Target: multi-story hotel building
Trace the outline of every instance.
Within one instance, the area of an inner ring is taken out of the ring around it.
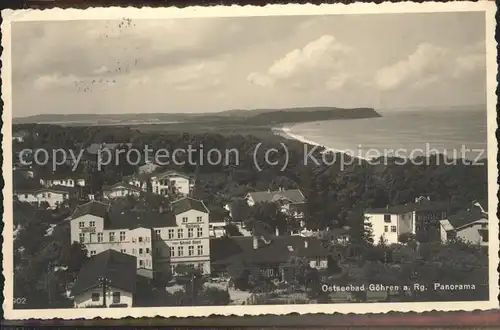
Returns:
[[[175,267],[180,264],[187,264],[200,269],[204,273],[210,273],[209,216],[209,212],[203,202],[187,197],[171,202],[170,209],[158,212],[127,211],[115,210],[108,204],[96,201],[92,201],[77,208],[69,219],[71,228],[71,241],[83,243],[91,256],[110,249],[135,256],[137,260],[137,270],[139,274],[150,278],[170,273],[175,273]]]

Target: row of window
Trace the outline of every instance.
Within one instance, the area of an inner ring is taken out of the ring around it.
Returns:
[[[135,243],[138,241],[140,243],[144,243],[142,242],[148,243],[151,241],[150,237],[140,237],[136,238],[132,238],[132,242]],[[126,232],[122,230],[119,234],[119,241],[122,242],[126,240]],[[108,234],[109,242],[115,242],[115,232],[109,232]],[[97,233],[97,242],[103,242],[104,240],[104,236],[102,232],[98,232],[100,233]],[[85,233],[80,233],[79,236],[80,243],[85,243]],[[90,223],[90,227],[95,227],[95,223],[96,222],[92,221]],[[89,242],[92,243],[92,235],[90,235],[89,238]],[[80,222],[80,228],[84,228],[81,226],[82,222]]]
[[[119,292],[113,292],[112,295],[112,303],[120,303],[121,297],[121,293]],[[91,297],[92,301],[100,301],[100,298],[101,294],[99,293],[92,293]]]
[[[178,230],[177,228],[177,234],[175,237],[175,229],[168,229],[168,239],[175,239],[175,238],[179,239],[183,239],[184,237],[184,230],[183,228],[179,228]],[[194,238],[195,236],[194,232],[194,228],[188,228],[187,233],[187,238]],[[203,237],[203,228],[198,227],[200,228],[196,228],[196,237],[198,238]],[[159,230],[155,230],[155,234],[158,239],[161,239],[161,230],[157,229]]]
[[[201,223],[199,222],[203,222],[203,220],[202,216],[197,216],[196,218],[196,222]],[[189,221],[188,217],[183,217],[182,219],[182,223],[188,223]]]
[[[390,231],[394,233],[397,232],[397,227],[393,225],[390,229],[392,230]],[[384,232],[389,232],[389,228],[388,227],[390,226],[384,226]]]
[[[178,246],[177,249],[177,254],[174,252],[176,252],[175,247],[170,247],[170,257],[183,257],[184,255],[184,246]],[[195,254],[195,246],[191,246],[193,245],[189,246],[188,247],[187,252],[188,252],[187,256],[194,256]],[[198,245],[196,251],[198,256],[199,255],[203,255],[203,245]]]

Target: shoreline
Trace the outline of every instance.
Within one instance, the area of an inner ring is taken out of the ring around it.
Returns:
[[[355,155],[347,150],[343,150],[323,145],[319,143],[308,139],[304,136],[292,133],[291,130],[294,125],[282,125],[278,127],[272,127],[271,129],[273,133],[289,140],[295,140],[300,142],[304,144],[307,144],[324,148],[324,151],[320,152],[323,153],[321,154],[330,152],[337,153],[347,154],[351,157],[353,157],[364,160],[369,160],[361,155]]]

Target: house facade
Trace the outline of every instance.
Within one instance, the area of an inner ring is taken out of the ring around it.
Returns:
[[[194,180],[188,175],[175,171],[168,171],[161,173],[142,173],[126,178],[126,182],[131,185],[138,187],[144,191],[152,190],[150,192],[161,195],[178,196],[189,196],[194,188]]]
[[[14,193],[15,197],[22,202],[26,202],[39,205],[43,203],[47,203],[50,209],[56,208],[60,205],[67,200],[71,198],[75,198],[78,196],[77,192],[74,188],[61,186],[53,186],[51,187],[28,191],[18,191]]]
[[[73,188],[79,186],[79,187],[83,187],[87,184],[86,183],[84,178],[83,178],[82,178],[60,177],[62,178],[40,178],[40,184],[45,187],[60,186],[68,187],[72,187]]]
[[[210,252],[208,222],[208,211],[202,202],[186,197],[171,203],[171,209],[164,212],[113,211],[108,204],[95,201],[90,202],[76,209],[74,213],[70,218],[71,226],[71,241],[83,243],[91,255],[96,255],[103,251],[110,249],[136,257],[137,263],[137,273],[149,278],[175,272],[175,267],[180,264],[187,264],[201,269],[203,273],[210,273]]]
[[[488,214],[481,204],[477,203],[473,203],[469,207],[445,219],[440,221],[440,236],[443,243],[450,240],[457,239],[473,244],[478,244],[484,246],[488,246],[489,238],[489,232],[488,227],[489,223],[488,218]]]
[[[103,187],[103,197],[106,199],[113,199],[132,195],[133,196],[139,196],[143,190],[138,187],[124,182],[121,182],[108,187]]]
[[[137,277],[135,271],[136,262],[135,257],[111,250],[107,250],[93,256],[83,265],[73,286],[71,292],[75,308],[110,307],[133,307],[136,288]]]
[[[448,204],[441,202],[435,202],[426,197],[418,197],[414,202],[401,205],[389,206],[385,208],[371,209],[367,209],[364,214],[365,219],[371,224],[373,235],[374,244],[381,244],[382,238],[386,244],[395,244],[399,242],[400,235],[405,234],[419,235],[420,234],[435,238],[439,238],[439,221],[447,217]]]

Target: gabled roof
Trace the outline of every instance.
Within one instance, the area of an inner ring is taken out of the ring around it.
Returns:
[[[78,218],[84,215],[90,214],[98,217],[105,218],[110,208],[110,204],[108,204],[93,200],[87,203],[77,206],[70,217],[71,220]]]
[[[446,231],[450,231],[454,230],[454,228],[448,220],[440,220],[440,223],[444,230]]]
[[[98,279],[102,277],[108,280],[109,286],[120,289],[130,293],[135,293],[136,287],[136,257],[118,252],[114,250],[110,249],[91,257],[83,266],[75,282],[71,292],[73,296],[79,295],[91,289],[99,286],[101,281]]]
[[[400,214],[407,213],[415,211],[447,211],[449,208],[449,204],[443,201],[439,201],[421,200],[423,201],[410,203],[400,205],[388,206],[384,208],[370,208],[365,210],[365,214]]]
[[[489,219],[488,218],[487,214],[483,213],[479,208],[472,208],[470,209],[461,211],[456,214],[449,217],[448,216],[448,220],[453,227],[458,229],[458,228],[479,220],[485,219]]]
[[[175,216],[170,212],[160,213],[156,212],[140,211],[133,211],[129,210],[125,211],[115,210],[117,211],[112,210],[109,214],[109,220],[105,224],[105,229],[133,229],[142,227],[152,229],[152,228],[173,227],[177,226]]]
[[[198,200],[188,197],[184,197],[179,199],[172,202],[171,201],[171,206],[174,213],[176,215],[183,213],[190,210],[195,210],[200,211],[205,213],[209,213],[209,211],[202,201]]]
[[[54,186],[38,189],[36,192],[36,193],[46,191],[64,193],[71,193],[76,191],[75,188],[71,187],[68,187],[60,185],[52,185]]]
[[[275,202],[281,200],[287,200],[293,203],[305,203],[306,201],[305,197],[299,189],[295,189],[291,190],[269,191],[251,192],[247,194],[252,198],[255,203],[264,202]]]
[[[164,171],[166,172],[152,174],[152,176],[158,178],[156,179],[161,179],[169,177],[181,177],[189,179],[190,177],[189,175],[182,173],[178,171],[172,170],[167,170],[169,171]]]
[[[119,182],[109,186],[107,186],[103,187],[103,190],[112,190],[121,188],[125,188],[130,190],[139,191],[137,192],[143,191],[138,187],[125,182]]]
[[[328,250],[324,248],[320,240],[313,238],[306,238],[298,236],[280,236],[269,239],[259,239],[259,248],[254,250],[253,247],[253,237],[227,237],[210,240],[211,261],[216,264],[225,265],[229,265],[238,262],[242,262],[247,265],[260,264],[278,264],[287,262],[292,256],[301,257],[325,257],[329,255]]]

